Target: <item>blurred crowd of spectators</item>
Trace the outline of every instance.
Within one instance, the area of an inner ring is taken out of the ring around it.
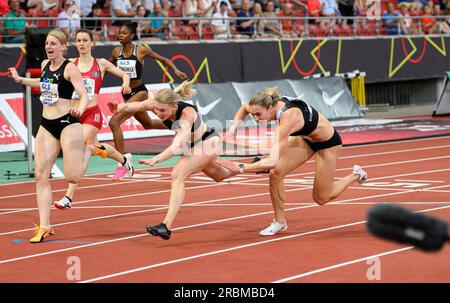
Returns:
[[[439,33],[450,34],[450,0],[432,0],[426,1],[414,0],[241,0],[0,0],[0,16],[16,18],[27,17],[58,17],[57,21],[51,24],[46,19],[32,22],[24,20],[8,20],[0,21],[0,28],[3,32],[3,43],[23,42],[26,28],[32,26],[57,26],[64,30],[69,36],[82,27],[92,30],[97,41],[107,37],[114,40],[114,22],[95,19],[81,21],[81,17],[119,17],[136,21],[139,25],[140,38],[144,40],[163,39],[198,39],[200,27],[203,39],[221,39],[225,38],[244,39],[262,37],[304,37],[307,29],[310,36],[326,36],[331,34],[350,35],[359,34],[363,35],[431,34]],[[309,17],[307,21],[290,18],[291,17]],[[181,20],[167,20],[167,17],[181,17]],[[227,19],[229,17],[239,17],[238,21]],[[355,16],[364,17],[359,19],[345,18]],[[437,16],[448,16],[445,18],[434,18]],[[206,20],[199,18],[211,18]]]

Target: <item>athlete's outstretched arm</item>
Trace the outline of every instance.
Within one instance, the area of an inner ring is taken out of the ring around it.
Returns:
[[[40,78],[31,78],[21,77],[19,76],[17,71],[15,68],[11,67],[12,68],[8,68],[8,73],[9,71],[8,77],[13,78],[13,80],[17,83],[28,86],[33,87],[40,87]]]
[[[142,46],[143,54],[144,56],[148,56],[154,59],[159,61],[168,66],[174,71],[177,76],[183,80],[189,79],[188,78],[188,76],[183,72],[178,69],[173,62],[172,62],[167,58],[160,55],[153,51],[150,47],[146,47]]]
[[[275,131],[275,136],[271,145],[271,149],[269,157],[265,158],[260,161],[250,164],[245,164],[243,170],[244,173],[261,172],[259,171],[269,170],[275,167],[280,157],[284,152],[288,145],[289,136],[295,128],[295,119],[291,118],[291,113],[285,113],[285,115],[278,126]],[[241,172],[237,162],[227,161],[221,160],[217,160],[217,163],[234,172]]]
[[[169,159],[176,155],[181,154],[183,148],[188,142],[189,137],[190,139],[192,125],[194,124],[196,114],[194,109],[188,108],[183,111],[179,121],[180,127],[177,132],[172,142],[172,144],[159,154],[155,156],[151,159],[145,159],[139,160],[139,163],[144,164],[151,166]]]
[[[150,111],[154,112],[154,100],[152,99],[147,99],[147,100],[140,102],[118,103],[108,102],[107,105],[111,113],[115,114],[121,112],[125,113],[134,114],[139,112],[143,112]]]
[[[130,79],[128,75],[124,71],[117,67],[109,61],[107,61],[107,60],[103,58],[99,60],[100,67],[101,66],[104,71],[112,74],[122,79],[121,93],[124,94],[128,94],[131,92],[130,83]]]
[[[226,135],[227,141],[234,141],[236,137],[236,133],[237,129],[241,123],[245,120],[249,113],[248,107],[248,103],[245,103],[238,109],[234,116],[233,121]]]

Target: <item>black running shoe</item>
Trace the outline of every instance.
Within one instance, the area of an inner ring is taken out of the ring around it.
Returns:
[[[171,232],[164,223],[160,223],[159,225],[153,226],[147,226],[146,228],[148,233],[149,233],[154,236],[158,236],[165,240],[169,240],[170,238]]]
[[[261,158],[257,157],[254,157],[251,162],[251,163],[255,163],[256,162],[261,161]],[[256,174],[268,174],[270,170],[266,170],[264,171],[256,172]]]

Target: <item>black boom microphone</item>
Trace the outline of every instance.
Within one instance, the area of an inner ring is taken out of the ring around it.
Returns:
[[[367,216],[367,227],[370,233],[380,237],[396,241],[402,243],[408,243],[426,251],[436,251],[440,250],[446,241],[450,239],[448,233],[448,223],[440,219],[429,216],[419,213],[415,213],[408,209],[395,205],[382,203],[375,206],[368,211]]]

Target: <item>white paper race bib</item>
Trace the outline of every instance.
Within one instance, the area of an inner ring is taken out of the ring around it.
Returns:
[[[118,60],[117,63],[117,67],[124,71],[130,78],[130,79],[138,77],[137,76],[136,65],[136,61],[134,60]]]
[[[41,91],[40,100],[44,106],[50,106],[57,102],[59,98],[58,89],[58,85],[45,82],[40,82],[40,89]]]
[[[84,85],[87,91],[89,100],[90,101],[94,99],[95,85],[95,80],[94,80],[90,78],[84,78],[83,76],[83,79]],[[80,97],[76,91],[74,90],[72,97],[73,100],[79,100],[80,98]]]

